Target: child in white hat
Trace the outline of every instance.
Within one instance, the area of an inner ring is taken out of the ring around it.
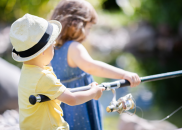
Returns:
[[[12,55],[13,59],[19,62],[23,62],[24,63],[21,71],[21,75],[19,83],[18,91],[19,105],[19,114],[20,130],[35,130],[33,129],[41,130],[69,130],[69,126],[62,117],[64,113],[60,107],[60,103],[63,102],[70,105],[76,105],[81,104],[90,100],[94,99],[98,100],[102,94],[103,88],[96,87],[96,83],[92,83],[92,88],[88,91],[72,93],[63,85],[59,81],[53,71],[51,67],[45,65],[49,64],[53,57],[54,53],[54,46],[56,38],[60,34],[61,30],[61,24],[57,21],[53,20],[49,22],[42,18],[28,14],[27,14],[20,18],[13,23],[10,30],[10,39],[13,46],[13,50]],[[51,100],[46,102],[40,103],[34,104],[36,105],[31,105],[28,100],[30,95],[36,95],[41,94],[48,96]]]

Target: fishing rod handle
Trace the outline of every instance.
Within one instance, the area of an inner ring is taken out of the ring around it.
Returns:
[[[34,105],[35,103],[36,105],[36,102],[42,103],[41,102],[49,101],[50,99],[50,98],[44,95],[40,94],[36,96],[32,95],[30,95],[29,100],[30,104]]]
[[[107,89],[108,91],[114,88],[118,88],[128,86],[130,85],[130,82],[126,80],[122,79],[124,80],[120,80],[112,82],[106,82],[96,86],[100,87],[104,87],[106,91]],[[72,88],[70,89],[68,88],[71,93],[72,92],[85,91],[90,89],[92,87],[89,85],[87,86],[85,86],[76,88]]]
[[[182,76],[182,70],[180,70],[178,71],[169,72],[165,73],[159,74],[143,77],[140,78],[141,82],[145,82],[154,81],[165,79],[177,77]],[[118,88],[128,86],[130,85],[129,81],[125,80],[118,80],[118,81],[107,83],[103,83],[98,86],[101,87],[105,87],[105,90],[111,90],[113,88]],[[36,96],[32,95],[29,98],[29,102],[33,105],[37,102],[42,102],[51,100],[46,96],[44,95],[39,95],[35,97]],[[72,92],[83,91],[88,90],[92,87],[90,86],[83,86],[85,87],[81,87],[70,89],[68,89]]]
[[[118,88],[128,86],[130,85],[130,82],[126,80],[120,80],[116,81],[107,83],[103,83],[97,86],[100,87],[105,87],[105,90],[110,90],[114,88]],[[31,95],[29,98],[29,99],[30,104],[34,105],[36,102],[40,102],[39,103],[51,100],[49,99],[50,98],[44,95],[38,94],[37,96]],[[89,84],[88,86],[86,86],[75,88],[69,89],[70,92],[74,92],[83,91],[89,90],[91,87]]]

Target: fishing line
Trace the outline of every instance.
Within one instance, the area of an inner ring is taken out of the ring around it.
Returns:
[[[158,121],[154,121],[157,123],[159,123],[167,119],[177,112],[182,108],[182,106],[180,106],[180,107],[171,113],[171,114],[164,118]]]
[[[140,109],[142,116],[143,117],[139,117],[145,120],[148,120],[143,118],[144,113],[141,107],[137,106],[135,99],[132,97],[132,99],[134,103],[135,110],[132,114],[128,111],[124,111],[124,113],[126,113],[131,116],[135,115],[136,111],[136,108]],[[181,106],[178,108],[170,114],[164,118],[160,120],[156,121],[151,121],[156,123],[157,123],[157,124],[162,122],[163,121],[164,121],[169,118],[181,109],[182,109],[182,106]],[[148,121],[150,121],[149,119]]]
[[[137,106],[136,101],[134,98],[132,98],[135,104],[135,111],[136,113],[136,108],[140,109],[142,116],[141,118],[143,118],[144,113],[141,107]]]
[[[141,107],[137,106],[136,106],[139,110],[140,108],[141,114],[142,112],[142,117],[141,118],[145,119],[143,117],[144,113]]]
[[[125,113],[128,114],[128,115],[133,116],[135,114],[136,111],[136,107],[141,110],[141,113],[142,113],[142,117],[140,117],[140,118],[145,120],[148,121],[149,124],[151,122],[152,123],[152,122],[156,124],[151,124],[154,128],[151,129],[148,129],[149,130],[157,129],[157,126],[156,125],[162,122],[162,121],[164,121],[176,113],[176,112],[178,112],[179,110],[182,109],[182,106],[179,107],[179,108],[176,109],[176,110],[171,113],[171,114],[164,118],[158,121],[151,121],[151,120],[148,120],[143,118],[143,111],[142,108],[136,105],[136,101],[134,100],[134,98],[132,98],[135,104],[135,112],[131,114],[129,111],[126,111],[122,113]],[[121,113],[120,115],[123,114]],[[147,130],[147,129],[146,130]]]

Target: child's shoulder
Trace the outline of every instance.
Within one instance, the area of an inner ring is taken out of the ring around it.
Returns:
[[[80,44],[79,42],[75,41],[71,40],[73,41],[69,41],[65,42],[63,46],[69,46],[67,47],[74,46]]]
[[[42,72],[42,76],[40,81],[46,83],[51,83],[49,84],[53,83],[53,84],[59,80],[57,78],[53,71],[52,67],[45,67],[44,71],[43,69]]]
[[[84,52],[86,51],[85,47],[80,43],[75,41],[73,42],[72,42],[69,48],[70,51],[74,54]]]
[[[46,75],[46,74],[50,74],[53,73],[53,68],[50,66],[45,66],[43,70],[42,69],[42,73]]]
[[[29,78],[31,77],[32,79],[36,77],[37,78],[42,76],[42,72],[43,68],[42,70],[41,68],[34,65],[23,64],[21,71],[21,77],[26,78],[26,77]]]
[[[81,48],[79,47],[83,48],[84,46],[80,43],[76,41],[74,41],[70,44],[70,48]]]
[[[42,73],[42,75],[37,84],[36,90],[38,91],[36,92],[46,92],[51,91],[53,92],[58,90],[56,89],[59,89],[62,85],[59,79],[57,79],[57,78],[53,71],[47,70],[43,70]]]
[[[22,68],[21,75],[23,75],[23,77],[39,78],[43,77],[47,77],[54,76],[54,73],[52,67],[47,67],[49,66],[45,67],[44,68],[44,69],[37,66],[33,65],[24,64]]]

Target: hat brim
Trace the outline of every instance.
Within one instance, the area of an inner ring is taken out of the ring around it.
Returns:
[[[19,62],[23,62],[28,61],[35,58],[47,49],[50,45],[54,43],[55,39],[56,40],[60,33],[62,29],[62,26],[61,25],[58,21],[52,20],[48,22],[51,23],[53,27],[53,31],[51,36],[47,44],[41,49],[36,53],[28,57],[23,57],[23,58],[18,55],[16,55],[16,54],[12,52],[12,56],[15,61]]]

